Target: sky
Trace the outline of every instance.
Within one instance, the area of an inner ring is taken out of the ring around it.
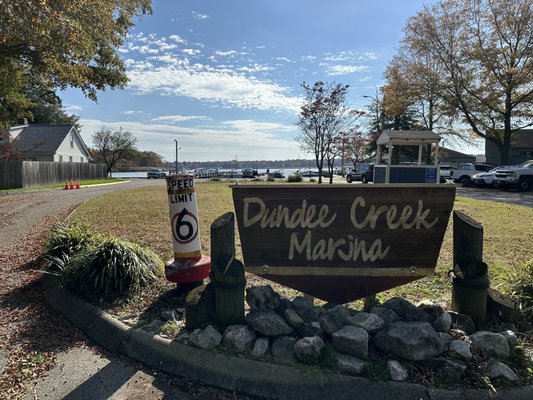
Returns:
[[[351,106],[363,110],[368,106],[377,89],[382,85],[385,68],[399,47],[405,22],[426,4],[433,4],[435,0],[170,0],[153,0],[153,13],[134,20],[135,24],[125,44],[118,51],[125,63],[129,84],[125,89],[99,92],[97,103],[87,100],[79,90],[68,89],[60,94],[67,112],[79,115],[83,138],[88,146],[93,146],[91,135],[96,129],[129,130],[138,138],[138,149],[157,152],[167,161],[175,161],[175,139],[179,147],[179,161],[278,160],[313,157],[300,149],[295,139],[298,133],[296,123],[303,96],[302,82],[313,83],[319,80],[350,85],[347,101]],[[480,153],[480,148],[467,148],[472,153]]]

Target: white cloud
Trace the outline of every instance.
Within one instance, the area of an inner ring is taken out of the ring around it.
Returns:
[[[172,40],[177,43],[185,43],[187,42],[178,35],[175,34],[168,37],[170,38],[168,39]]]
[[[331,76],[344,75],[363,72],[367,71],[369,68],[368,66],[352,65],[342,65],[339,64],[335,65],[330,65],[326,66],[326,73]]]
[[[194,160],[199,161],[232,160],[237,155],[239,160],[253,160],[272,159],[272,154],[276,154],[275,159],[288,159],[297,157],[299,153],[297,144],[294,138],[296,131],[296,126],[271,123],[265,123],[248,120],[241,120],[223,121],[221,125],[214,126],[188,127],[169,125],[162,123],[149,123],[125,121],[105,121],[90,119],[79,120],[83,127],[81,133],[88,146],[92,146],[91,134],[95,131],[101,129],[117,130],[121,128],[132,132],[138,140],[138,149],[145,151],[153,151],[161,155],[167,160],[174,160],[174,139],[177,139],[181,148],[179,155],[180,161]],[[279,137],[278,132],[283,132],[283,137]]]
[[[85,109],[81,106],[67,103],[65,104],[64,105],[64,109],[67,111],[81,111]]]
[[[134,115],[145,114],[145,112],[141,110],[124,110],[126,111],[121,111],[120,114],[127,115]]]
[[[196,12],[193,11],[192,14],[194,18],[200,20],[204,20],[209,18],[209,15],[203,14]]]
[[[205,116],[194,116],[172,115],[168,115],[166,116],[162,116],[151,119],[151,121],[164,122],[174,123],[187,121],[198,120],[209,120],[211,119]]]
[[[131,65],[128,74],[130,80],[129,87],[141,94],[158,93],[165,95],[172,95],[185,96],[209,102],[217,102],[227,106],[234,106],[246,109],[252,108],[262,110],[274,110],[295,112],[299,110],[301,99],[288,95],[289,89],[270,82],[232,72],[222,72],[203,67],[200,63],[192,66],[179,66],[169,65],[151,68],[141,63]]]

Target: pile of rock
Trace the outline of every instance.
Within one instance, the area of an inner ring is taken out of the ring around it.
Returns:
[[[408,365],[430,370],[443,382],[460,382],[469,368],[491,379],[499,378],[516,382],[519,378],[508,362],[511,351],[519,344],[513,325],[499,332],[475,331],[474,323],[468,316],[445,310],[437,304],[424,304],[417,307],[402,298],[396,297],[387,301],[379,307],[372,308],[369,313],[352,310],[342,305],[330,304],[318,307],[308,298],[300,297],[290,300],[282,298],[269,286],[250,287],[246,291],[246,300],[250,308],[246,318],[246,325],[231,325],[222,332],[214,326],[209,326],[179,335],[176,340],[194,345],[203,349],[211,349],[222,346],[236,353],[245,353],[258,358],[271,357],[277,361],[290,364],[301,363],[313,364],[323,362],[326,353],[329,362],[333,361],[340,372],[353,375],[362,375],[369,363],[379,359],[387,360],[388,374],[392,380],[401,381],[409,379]]]

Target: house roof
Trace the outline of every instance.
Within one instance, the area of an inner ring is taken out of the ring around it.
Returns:
[[[393,130],[386,130],[381,133],[377,140],[377,144],[381,145],[382,144],[392,143],[395,144],[412,144],[414,145],[422,143],[438,143],[440,140],[440,136],[431,131],[427,130],[421,131],[407,130],[403,131]]]
[[[42,153],[54,153],[59,147],[69,133],[75,126],[71,124],[67,125],[58,125],[30,124],[22,129],[15,139],[14,143],[19,151],[23,152]]]

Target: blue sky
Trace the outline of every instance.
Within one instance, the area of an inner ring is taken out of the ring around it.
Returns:
[[[300,150],[294,138],[298,132],[295,124],[303,92],[300,83],[320,80],[350,85],[349,104],[363,110],[370,100],[362,96],[372,96],[381,84],[384,70],[399,45],[405,20],[423,7],[436,1],[408,0],[239,0],[180,0],[153,0],[154,15],[144,16],[136,24],[125,44],[119,51],[126,63],[129,82],[127,89],[100,91],[98,103],[87,101],[79,91],[70,89],[60,94],[68,112],[80,114],[84,141],[92,147],[91,133],[100,128],[130,130],[138,139],[138,149],[155,151],[169,161],[174,161],[174,139],[179,140],[179,161],[239,160],[307,158],[312,156]]]

